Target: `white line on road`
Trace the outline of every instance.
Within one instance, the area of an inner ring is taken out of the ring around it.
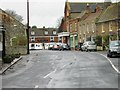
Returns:
[[[56,72],[56,68],[55,70],[44,76],[43,78],[46,78],[52,74]]]
[[[39,86],[37,85],[35,85],[35,88],[39,88]]]
[[[110,59],[106,56],[102,54],[98,53],[99,54],[105,57],[110,63],[115,71],[118,71],[116,72],[120,74],[120,72],[115,66]]]

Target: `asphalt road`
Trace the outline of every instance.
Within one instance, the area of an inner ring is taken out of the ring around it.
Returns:
[[[31,51],[31,54],[23,57],[23,59],[16,64],[16,65],[6,72],[6,74],[2,76],[2,84],[3,88],[118,88],[118,74],[113,68],[107,59],[98,53],[96,52],[90,52],[70,51],[55,51],[39,50],[37,51]]]

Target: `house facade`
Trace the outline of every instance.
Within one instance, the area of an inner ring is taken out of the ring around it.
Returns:
[[[109,41],[116,40],[120,40],[120,12],[119,7],[120,9],[120,3],[114,3],[112,4],[105,9],[100,16],[99,19],[96,24],[97,26],[96,30],[97,28],[97,35],[101,36],[102,38],[102,46],[107,46],[109,42]]]
[[[64,21],[66,24],[66,31],[69,32],[68,43],[71,47],[71,48],[75,49],[74,48],[80,44],[78,43],[82,43],[87,39],[86,35],[87,37],[86,32],[86,25],[88,24],[81,23],[89,14],[90,13],[94,13],[98,10],[96,10],[97,6],[103,7],[105,5],[102,3],[96,3],[98,4],[94,3],[90,3],[78,2],[66,2],[65,5],[64,16],[65,20]],[[94,25],[93,28],[95,28]],[[95,26],[95,21],[94,24]],[[87,27],[89,27],[88,25]]]
[[[20,53],[22,54],[26,54],[27,51],[26,44],[27,46],[26,33],[25,25],[24,25],[13,17],[5,12],[4,10],[0,9],[0,16],[1,16],[0,20],[1,24],[3,27],[5,32],[4,39],[5,43],[4,44],[5,50],[5,54],[16,54]]]
[[[92,12],[88,13],[86,18],[81,21],[79,27],[80,25],[81,32],[80,32],[82,40],[81,39],[81,43],[85,42],[86,41],[95,41],[96,35],[96,22],[102,11],[102,8],[100,6],[96,6],[96,8],[95,12]]]
[[[61,41],[61,38],[58,38],[57,29],[55,28],[48,28],[42,27],[44,28],[30,28],[29,33],[30,37],[29,38],[29,43],[30,41],[29,45],[30,49],[48,49],[48,43],[53,42],[57,42]]]

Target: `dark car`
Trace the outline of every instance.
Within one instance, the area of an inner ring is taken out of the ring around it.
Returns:
[[[120,40],[114,40],[116,41],[112,41],[109,43],[109,47],[107,52],[107,56],[110,57],[116,56],[120,56]]]
[[[64,43],[62,45],[63,50],[70,50],[70,46]]]

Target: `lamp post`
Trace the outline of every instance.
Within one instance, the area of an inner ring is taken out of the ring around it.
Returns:
[[[26,31],[27,35],[27,54],[31,53],[29,51],[29,0],[27,0],[27,27]]]

